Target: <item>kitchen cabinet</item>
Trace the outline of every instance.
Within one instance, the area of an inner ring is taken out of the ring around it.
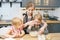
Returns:
[[[28,2],[32,2],[36,5],[34,6],[41,8],[39,7],[51,8],[60,7],[60,0],[23,0],[22,3],[22,7],[25,7]]]
[[[36,5],[34,6],[41,8],[39,7],[46,8],[51,8],[60,7],[60,0],[0,0],[0,4],[3,3],[10,3],[11,8],[12,7],[12,3],[20,3],[20,7],[25,7],[26,6],[28,2],[32,2]]]
[[[60,33],[60,23],[49,23],[47,28],[50,34],[51,33]]]

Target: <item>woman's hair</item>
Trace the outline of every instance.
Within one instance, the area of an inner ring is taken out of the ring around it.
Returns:
[[[14,17],[12,20],[12,25],[17,26],[21,25],[23,23],[21,19],[17,17]]]
[[[42,16],[39,12],[38,14],[35,14],[33,19],[38,19],[41,23],[42,19]]]
[[[28,9],[30,7],[34,7],[35,10],[35,8],[34,3],[30,2],[28,4],[27,2],[26,9]]]

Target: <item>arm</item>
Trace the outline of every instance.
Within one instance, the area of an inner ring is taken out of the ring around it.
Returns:
[[[7,37],[13,37],[11,38],[19,37],[17,33],[15,33],[11,35],[7,34]]]
[[[22,30],[20,36],[21,37],[26,33]]]
[[[42,20],[43,25],[44,24],[41,28],[42,29],[48,28],[47,27],[47,23],[46,22]]]
[[[42,20],[42,22],[44,25],[40,28],[39,33],[40,34],[44,33],[44,31],[47,27],[47,23]]]
[[[5,36],[6,38],[11,37],[11,31],[13,30],[9,30]]]
[[[12,38],[17,36],[17,34],[16,33],[12,34],[12,27],[7,33],[6,35],[8,36],[5,37],[9,38],[7,37],[12,37]]]
[[[34,25],[33,21],[30,21],[26,23],[25,22],[24,26],[25,28],[28,24],[30,27]]]
[[[6,33],[10,35],[12,30],[10,30]]]

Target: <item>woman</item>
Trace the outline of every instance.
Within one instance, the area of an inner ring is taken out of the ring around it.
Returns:
[[[33,20],[33,12],[35,8],[33,3],[31,2],[29,2],[26,7],[26,11],[27,12],[23,13],[24,18],[23,19],[23,23],[25,23],[29,21]],[[24,27],[25,33],[29,33],[25,30],[27,30],[28,26],[25,28]]]
[[[31,2],[29,2],[26,7],[26,13],[23,14],[24,18],[23,19],[24,24],[25,23],[32,20],[33,18],[33,12],[35,8],[33,3]]]
[[[32,21],[33,20],[33,16],[35,13],[34,14],[35,7],[33,3],[31,2],[29,2],[26,7],[26,13],[23,14],[24,18],[23,19],[23,23],[25,23],[29,21]],[[28,26],[24,28],[26,34],[27,32],[28,34],[27,30]]]

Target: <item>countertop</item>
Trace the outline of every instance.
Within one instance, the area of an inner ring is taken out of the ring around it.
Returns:
[[[46,23],[60,23],[60,21],[52,20],[46,20]],[[11,21],[0,21],[0,24],[11,24]]]
[[[38,40],[37,37],[32,37],[28,34],[24,35],[23,37],[19,38],[13,38],[16,40]],[[4,40],[5,39],[1,39],[0,37],[0,40]]]
[[[60,40],[60,33],[50,33],[46,35],[46,40]],[[36,37],[32,37],[28,34],[24,35],[23,37],[19,38],[13,38],[16,40],[23,40],[21,39],[26,40],[38,40],[38,38]],[[0,37],[0,40],[4,40],[5,39],[1,39]]]
[[[50,34],[46,35],[46,39],[49,40],[60,40],[60,33],[48,33]]]

